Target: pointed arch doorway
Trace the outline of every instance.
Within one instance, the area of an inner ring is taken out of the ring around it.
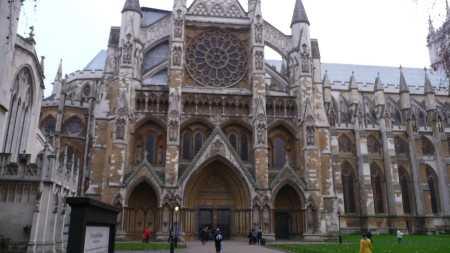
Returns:
[[[148,182],[144,180],[144,181],[137,183],[128,196],[127,204],[124,215],[124,230],[127,235],[127,239],[140,240],[142,239],[142,235],[145,231],[146,227],[150,228],[151,233],[150,237],[154,237],[158,230],[159,211],[158,210],[158,198],[155,191]]]
[[[249,189],[245,181],[234,167],[223,159],[216,159],[201,167],[192,175],[185,188],[185,212],[184,214],[186,239],[197,239],[202,229],[207,225],[209,230],[219,228],[222,232],[224,239],[234,239],[245,236],[250,226],[250,222],[251,212],[249,206]]]
[[[293,239],[298,237],[302,235],[304,231],[303,227],[304,221],[304,210],[302,210],[303,203],[304,203],[303,199],[295,189],[291,185],[287,184],[279,189],[276,193],[274,204],[274,223],[275,239]]]

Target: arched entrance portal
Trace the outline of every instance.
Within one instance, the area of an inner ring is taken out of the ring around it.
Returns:
[[[156,234],[158,227],[158,211],[157,204],[158,202],[156,193],[152,187],[146,182],[141,182],[134,188],[129,196],[127,204],[129,205],[125,208],[124,223],[124,229],[127,235],[127,239],[141,240],[146,227],[148,226],[151,231],[151,236]]]
[[[227,163],[219,160],[216,160],[200,168],[191,178],[186,185],[185,194],[185,200],[184,227],[186,235],[186,239],[197,239],[201,230],[206,226],[210,229],[219,228],[222,232],[224,239],[231,239],[245,236],[250,226],[250,221],[251,213],[249,206],[248,188],[243,179],[233,167]]]
[[[304,219],[302,208],[302,199],[297,192],[293,187],[289,185],[285,185],[277,192],[274,205],[275,208],[274,213],[274,219],[275,235],[276,239],[292,239],[299,236],[303,235],[303,228],[302,226]]]

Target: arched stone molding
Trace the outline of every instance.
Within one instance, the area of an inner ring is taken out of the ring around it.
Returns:
[[[126,190],[124,193],[125,197],[125,201],[123,205],[128,206],[128,202],[131,194],[137,186],[141,184],[142,183],[147,183],[156,193],[156,197],[158,198],[157,203],[159,203],[159,207],[163,206],[162,205],[162,200],[163,199],[158,196],[162,196],[162,191],[161,187],[163,184],[162,182],[158,182],[154,179],[156,178],[151,178],[148,176],[141,176],[134,179],[131,178],[134,176],[130,176],[130,179],[125,182],[125,185],[127,185]],[[142,168],[145,167],[150,171],[153,171],[149,169],[148,168],[148,164],[146,165],[141,165]],[[138,169],[134,172],[136,172],[140,169]],[[157,175],[155,173],[153,176]]]
[[[275,205],[275,201],[276,197],[281,189],[285,186],[287,185],[291,186],[295,190],[304,206],[305,202],[306,203],[305,191],[302,186],[297,183],[299,182],[296,182],[291,179],[286,179],[278,184],[273,186],[271,204],[272,207],[276,206]]]
[[[177,184],[183,189],[188,181],[196,171],[212,162],[216,159],[228,164],[237,171],[245,181],[245,185],[256,187],[256,182],[242,161],[239,156],[233,148],[230,143],[221,129],[217,126],[202,148],[188,167],[185,172],[180,178]]]
[[[318,233],[319,224],[318,223],[318,209],[315,201],[311,195],[306,202],[305,206],[306,210],[306,233],[310,234],[314,234]]]
[[[284,167],[273,181],[270,187],[273,189],[278,189],[276,188],[282,187],[284,183],[288,182],[291,183],[297,187],[298,187],[299,193],[303,194],[304,197],[304,192],[306,191],[302,190],[307,188],[305,183],[300,178],[297,174],[289,165],[285,165]],[[272,192],[272,197],[276,195],[276,191],[274,190]],[[272,205],[273,207],[273,202]]]
[[[192,117],[182,122],[180,126],[180,129],[183,129],[187,127],[192,124],[201,122],[202,123],[206,125],[212,130],[216,128],[216,126],[210,121],[204,118],[200,117]]]
[[[182,178],[180,178],[179,185],[185,200],[186,201],[187,194],[189,193],[188,188],[189,185],[194,184],[199,181],[198,179],[201,174],[201,172],[216,162],[222,163],[225,166],[230,169],[232,173],[240,183],[240,186],[244,187],[245,196],[247,204],[247,208],[250,208],[251,201],[250,200],[252,195],[251,193],[255,186],[255,182],[249,178],[247,174],[240,168],[226,158],[220,155],[214,155],[205,161],[201,164],[197,165],[188,172],[184,173]],[[182,204],[186,207],[186,202]]]
[[[220,126],[221,129],[225,129],[229,126],[235,124],[240,126],[244,128],[250,132],[250,133],[253,132],[253,126],[247,122],[241,119],[237,118],[233,118],[228,120],[227,120],[221,123]]]

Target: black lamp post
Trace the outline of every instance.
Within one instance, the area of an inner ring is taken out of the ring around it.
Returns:
[[[340,225],[340,214],[341,214],[339,210],[338,211],[337,213],[338,217],[338,223],[339,237],[339,244],[342,244],[342,239]]]
[[[170,253],[174,253],[174,218],[173,220],[174,205],[176,200],[172,193],[172,197],[169,199],[171,207],[171,225],[169,237],[170,243]]]

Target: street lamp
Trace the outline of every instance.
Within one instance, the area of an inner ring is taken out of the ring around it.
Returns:
[[[342,244],[342,239],[340,225],[340,214],[341,214],[339,210],[337,211],[338,219],[338,223],[339,237],[339,244]]]
[[[178,216],[179,206],[175,206],[174,211],[175,209],[175,226],[176,226],[174,230],[174,237],[175,247],[177,247],[177,241],[179,225],[178,220]]]
[[[170,243],[170,253],[174,253],[174,225],[173,227],[174,222],[173,218],[174,206],[176,200],[172,194],[171,198],[169,200],[171,208],[171,225],[169,237]]]

